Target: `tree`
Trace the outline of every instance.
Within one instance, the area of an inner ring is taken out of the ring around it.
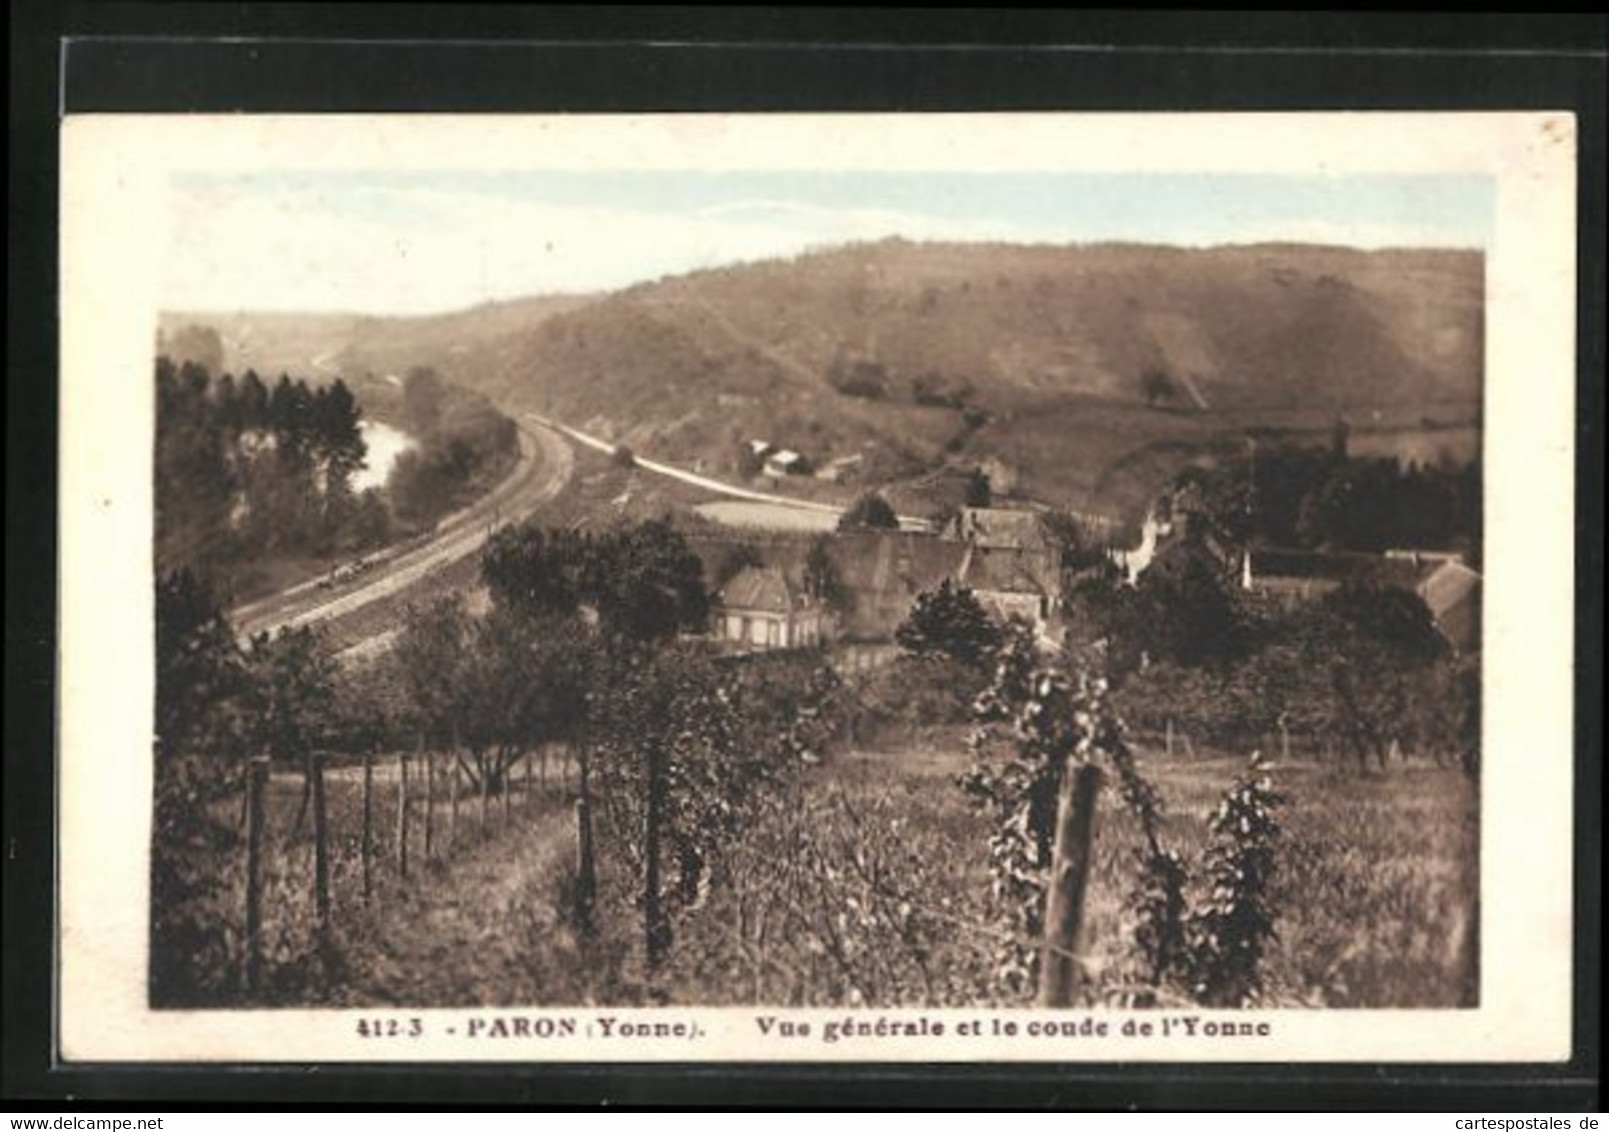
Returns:
[[[156,680],[156,747],[159,759],[186,753],[212,756],[235,754],[234,740],[239,724],[240,700],[249,687],[248,675],[232,631],[210,588],[190,571],[182,569],[160,578],[157,588],[155,612]]]
[[[392,515],[382,492],[376,488],[369,488],[358,497],[351,519],[352,538],[357,550],[362,551],[382,546],[390,540],[392,532]]]
[[[717,587],[724,586],[735,577],[746,569],[762,567],[763,563],[758,553],[750,543],[738,543],[726,548],[718,562],[715,573],[715,583]]]
[[[533,523],[499,529],[491,538],[482,554],[481,575],[495,602],[534,615],[575,613],[583,599],[590,572],[587,562],[593,550],[584,534],[560,530],[546,532]]]
[[[703,629],[709,617],[709,599],[702,580],[702,563],[667,519],[654,519],[595,540],[582,573],[585,600],[596,608],[601,628],[610,636],[640,643],[664,642],[684,631]]]
[[[424,606],[409,606],[392,652],[419,725],[438,742],[451,741],[460,722],[465,694],[463,684],[468,666],[470,627],[468,615],[457,595],[442,597]]]
[[[811,541],[803,566],[803,583],[805,591],[808,595],[834,609],[841,610],[847,604],[849,596],[840,574],[828,551],[826,536],[819,536]]]
[[[258,742],[271,756],[282,760],[303,759],[325,746],[335,730],[335,663],[312,627],[282,628],[276,636],[264,632],[253,639],[245,657],[253,678],[253,712]]]
[[[484,782],[489,793],[500,793],[506,788],[509,770],[524,753],[543,742],[572,739],[585,702],[587,661],[584,642],[578,647],[574,623],[560,617],[530,617],[501,606],[471,623],[462,656],[454,733],[470,753],[470,779],[477,784]]]
[[[1325,607],[1398,656],[1411,663],[1438,659],[1447,652],[1445,640],[1440,636],[1429,608],[1419,595],[1401,588],[1370,581],[1349,581],[1325,597]]]
[[[1137,616],[1126,627],[1145,643],[1143,647],[1152,657],[1167,656],[1187,666],[1226,662],[1242,655],[1248,642],[1244,615],[1235,592],[1206,550],[1190,541],[1159,553],[1137,584],[1138,605],[1129,611]]]
[[[869,492],[859,497],[840,517],[837,529],[846,531],[860,529],[897,529],[899,525],[898,517],[886,499],[876,492]]]
[[[975,468],[968,478],[965,487],[964,501],[966,506],[977,508],[989,508],[993,503],[993,494],[990,478],[982,468]]]
[[[410,432],[424,439],[434,434],[441,422],[447,392],[445,383],[434,369],[426,367],[416,367],[409,370],[404,379],[402,399],[404,420]]]
[[[315,396],[312,409],[316,452],[324,465],[326,493],[332,497],[343,496],[352,475],[364,466],[367,450],[360,426],[362,414],[350,390],[338,377],[332,385],[320,388]]]
[[[973,668],[985,667],[1001,639],[1000,630],[970,590],[946,578],[936,590],[924,592],[918,595],[907,618],[896,628],[895,639],[901,648],[915,655],[945,655]]]
[[[1159,368],[1148,368],[1141,374],[1141,387],[1149,407],[1155,407],[1159,402],[1173,399],[1177,393],[1175,383],[1167,372]]]
[[[624,444],[616,444],[610,456],[611,460],[616,466],[627,469],[635,468],[636,458],[632,449]]]

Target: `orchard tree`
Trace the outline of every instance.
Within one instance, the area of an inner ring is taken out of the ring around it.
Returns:
[[[442,597],[426,605],[409,607],[392,651],[417,722],[437,742],[452,742],[462,717],[466,693],[463,685],[469,665],[471,622],[461,600],[455,595]]]
[[[471,757],[467,769],[474,784],[485,783],[490,794],[506,791],[510,770],[520,757],[544,743],[574,738],[584,701],[588,659],[585,642],[577,642],[573,623],[557,617],[533,618],[505,608],[497,608],[472,623],[466,644],[455,732]]]
[[[592,570],[588,563],[593,548],[585,535],[563,530],[545,531],[532,523],[497,530],[481,555],[481,576],[496,603],[534,616],[574,614],[583,600]]]
[[[703,584],[702,564],[683,536],[665,519],[654,519],[591,541],[582,572],[584,601],[595,608],[601,628],[609,638],[649,645],[669,641],[684,631],[696,631],[706,626],[710,602]]]

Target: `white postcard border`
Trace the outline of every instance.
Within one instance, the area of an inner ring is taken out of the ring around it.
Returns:
[[[65,1061],[672,1060],[1559,1061],[1571,1053],[1576,134],[1572,114],[1482,113],[548,116],[70,116],[62,125],[62,321],[58,708],[60,1049]],[[1481,1007],[1463,1011],[1080,1012],[711,1010],[151,1011],[145,1006],[152,672],[150,356],[169,176],[178,173],[288,169],[902,169],[1335,174],[1461,172],[1492,176],[1498,185],[1495,237],[1488,259]],[[1124,1022],[1159,1021],[1170,1014],[1270,1026],[1270,1034],[1239,1037],[1122,1035]],[[570,1039],[467,1037],[475,1022],[572,1018],[594,1029]],[[928,1019],[929,1036],[824,1040],[825,1022]],[[630,1039],[598,1036],[600,1018],[687,1022],[697,1036]],[[365,1040],[354,1032],[358,1018],[421,1019],[424,1036]],[[1048,1038],[1025,1033],[1031,1020],[1106,1021],[1109,1035]],[[813,1023],[811,1038],[766,1037],[758,1016]],[[956,1033],[973,1021],[1020,1023],[1018,1035]]]

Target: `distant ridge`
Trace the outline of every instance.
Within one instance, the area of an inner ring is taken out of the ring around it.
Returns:
[[[349,376],[431,364],[514,410],[530,409],[682,461],[729,473],[741,441],[759,436],[821,459],[861,452],[871,479],[898,480],[941,464],[1002,459],[1023,473],[1026,487],[1082,503],[1134,493],[1111,469],[1147,466],[1146,454],[1176,446],[1181,460],[1248,421],[1319,431],[1341,412],[1358,424],[1473,421],[1482,390],[1484,260],[1479,250],[1382,249],[1274,243],[1193,248],[1117,242],[1069,246],[936,243],[891,239],[808,252],[793,258],[707,269],[594,297],[533,298],[422,318],[231,316],[220,329],[273,356],[317,357]],[[1150,370],[1168,375],[1175,395],[1150,405],[1142,378]]]

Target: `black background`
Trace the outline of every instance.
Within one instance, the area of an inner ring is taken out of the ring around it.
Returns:
[[[4,804],[4,1101],[9,1109],[312,1107],[654,1106],[1369,1109],[1465,1111],[1596,1109],[1599,1103],[1601,933],[1604,320],[1606,18],[1590,16],[1435,14],[1050,13],[1033,11],[544,8],[433,4],[58,4],[32,0],[11,6]],[[219,1068],[54,1066],[52,1053],[57,349],[57,131],[61,112],[453,112],[1129,110],[1302,110],[1306,109],[1575,110],[1581,148],[1578,385],[1575,1055],[1568,1065],[1040,1066],[471,1066]]]

